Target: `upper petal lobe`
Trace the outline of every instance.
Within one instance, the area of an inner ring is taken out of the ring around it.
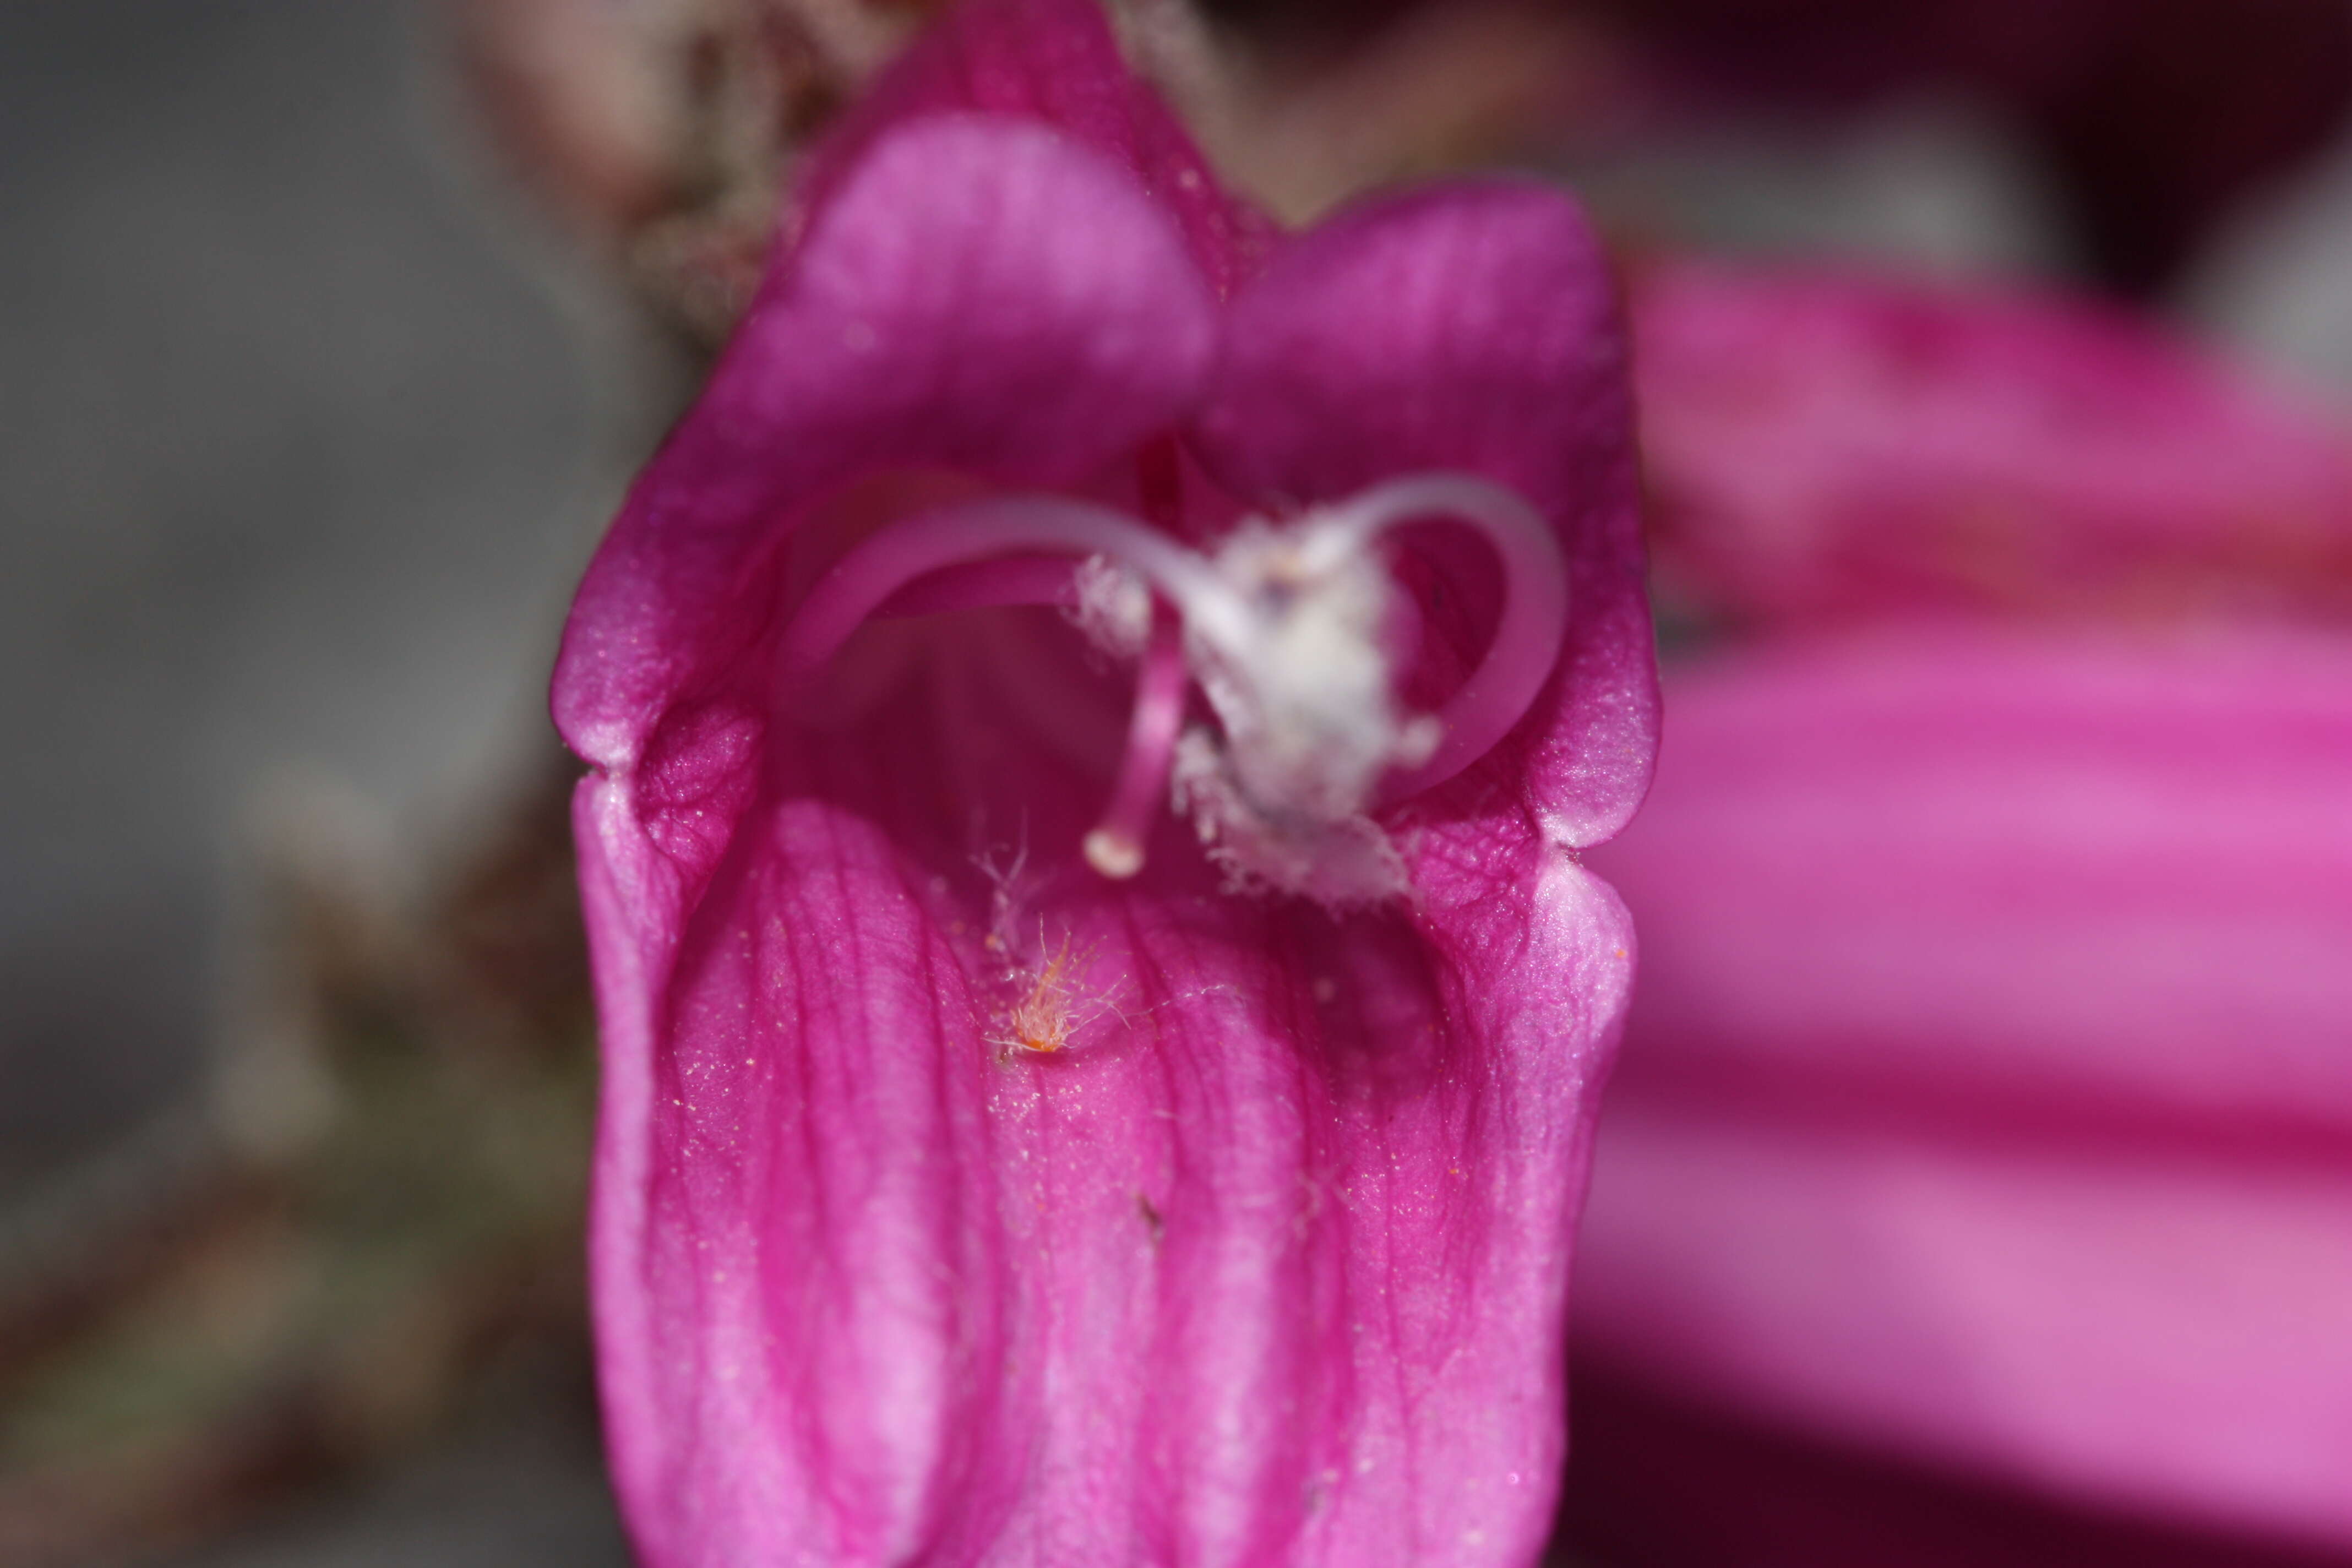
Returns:
[[[1656,702],[1622,330],[1608,265],[1577,208],[1558,192],[1531,184],[1497,182],[1443,187],[1368,204],[1292,242],[1234,300],[1213,391],[1194,428],[1203,458],[1240,493],[1329,500],[1397,474],[1445,468],[1473,472],[1517,489],[1557,528],[1570,567],[1570,631],[1557,679],[1479,777],[1504,780],[1560,842],[1598,843],[1623,825],[1645,791],[1655,742]],[[1431,624],[1462,660],[1475,659],[1494,612],[1492,574],[1440,554],[1433,562],[1445,588],[1426,605]]]
[[[1212,297],[1168,220],[1121,170],[1043,128],[1013,121],[947,115],[900,127],[857,165],[798,247],[781,259],[701,398],[637,482],[586,578],[569,622],[553,691],[557,722],[576,750],[603,767],[625,765],[671,703],[758,667],[745,650],[777,620],[778,550],[810,501],[853,479],[900,469],[950,468],[1032,487],[1076,485],[1181,415],[1198,395],[1213,340]]]

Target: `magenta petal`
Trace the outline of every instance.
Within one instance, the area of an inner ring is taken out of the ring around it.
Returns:
[[[1683,678],[1656,789],[1636,828],[1596,857],[1643,921],[1646,968],[1608,1120],[1580,1258],[1579,1329],[1594,1356],[1679,1393],[2119,1507],[2352,1545],[2352,647],[2339,638],[2210,633],[2170,647],[1952,634],[1749,655]]]
[[[1327,500],[1403,472],[1469,470],[1517,489],[1556,525],[1571,567],[1570,626],[1559,676],[1510,742],[1454,789],[1458,799],[1499,782],[1542,815],[1557,840],[1590,845],[1616,832],[1642,799],[1654,751],[1656,700],[1621,324],[1608,266],[1580,213],[1556,189],[1497,182],[1442,187],[1374,203],[1342,216],[1292,243],[1231,305],[1226,347],[1211,400],[1194,426],[1197,449],[1237,493]]]
[[[600,1167],[595,1285],[616,1475],[638,1544],[653,1568],[773,1563],[1387,1565],[1529,1563],[1547,1537],[1562,1443],[1559,1312],[1598,1075],[1625,994],[1631,936],[1616,898],[1557,850],[1526,879],[1433,921],[1328,919],[1302,906],[1093,889],[1052,911],[1129,989],[1131,1037],[1057,1058],[1001,1061],[938,878],[871,820],[803,796],[760,807],[694,919],[658,1003],[606,1021],[610,1089]],[[606,934],[630,918],[592,784],[582,818],[593,919]]]
[[[2342,1480],[2352,1459],[2352,1349],[2343,1330],[2352,1289],[2352,1175],[2342,1150],[2221,1154],[2161,1142],[2048,1145],[1960,1122],[1930,1136],[1653,1104],[1633,1096],[1612,1103],[1581,1247],[1577,1316],[1595,1361],[1689,1398],[2116,1509],[2290,1540],[2352,1546],[2352,1512]]]
[[[570,619],[554,683],[554,716],[566,739],[589,761],[612,769],[635,763],[673,701],[690,694],[705,707],[765,708],[765,661],[749,656],[751,641],[772,634],[787,563],[780,548],[810,503],[853,479],[899,470],[948,469],[1035,487],[1082,482],[1177,416],[1197,394],[1213,342],[1213,302],[1171,227],[1123,172],[1038,126],[952,116],[913,123],[877,143],[828,204],[807,237],[779,263],[699,402],[640,479],[589,572]]]
[[[1853,1086],[1937,1084],[1943,1092],[2026,1097],[2046,1107],[2127,1100],[2164,1117],[2317,1121],[2352,1132],[2352,966],[2337,962],[2352,933],[2352,643],[2328,637],[2208,633],[2173,642],[1953,632],[1738,653],[1678,672],[1674,726],[1651,807],[1622,842],[1593,857],[1641,914],[1646,954],[1633,1072],[1703,1078],[1796,1069]]]
[[[907,120],[947,111],[971,110],[1043,122],[1125,167],[1178,224],[1197,264],[1221,294],[1229,291],[1254,268],[1273,236],[1270,222],[1226,192],[1181,122],[1152,89],[1129,71],[1097,0],[967,0],[952,6],[896,60],[825,138],[803,184],[804,208],[814,210],[828,199],[839,172],[854,167],[875,140]]]
[[[1661,579],[1702,607],[1761,616],[1875,614],[1924,606],[2344,606],[2352,601],[2352,426],[2254,384],[2248,374],[2147,324],[2083,303],[1853,275],[1756,270],[1684,262],[1638,274],[1632,284],[1638,387]]]
[[[1209,295],[1171,226],[1120,169],[1036,126],[944,117],[908,126],[877,143],[775,273],[702,400],[639,481],[576,601],[555,680],[554,711],[567,739],[602,771],[583,784],[576,816],[606,1059],[593,1230],[594,1297],[615,1471],[632,1517],[671,1563],[734,1563],[761,1557],[687,1557],[671,1493],[678,1464],[760,1476],[765,1447],[789,1437],[762,1425],[699,1420],[700,1398],[725,1398],[724,1367],[683,1340],[647,1268],[674,1238],[652,1222],[669,1180],[719,1181],[720,1173],[656,1137],[655,1110],[681,1087],[674,972],[689,921],[714,919],[703,889],[725,855],[756,856],[742,822],[771,742],[772,645],[788,578],[802,570],[793,533],[818,503],[877,475],[941,468],[1032,486],[1087,481],[1192,401],[1213,341]],[[889,974],[851,970],[886,1003]],[[695,1278],[668,1273],[658,1283],[692,1291]]]

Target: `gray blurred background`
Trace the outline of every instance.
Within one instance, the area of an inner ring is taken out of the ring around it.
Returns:
[[[550,745],[541,691],[564,597],[606,509],[588,457],[595,398],[538,236],[497,216],[499,199],[436,70],[427,16],[393,0],[19,0],[0,11],[0,1200],[31,1204],[66,1170],[206,1092],[214,1037],[237,1008],[264,842],[323,812],[395,875],[411,874]],[[480,1422],[446,1451],[362,1478],[186,1560],[209,1565],[622,1563],[590,1436],[569,1405],[559,1419]]]
[[[222,1007],[241,861],[275,791],[348,791],[353,811],[376,811],[394,844],[428,838],[510,758],[533,725],[566,583],[602,521],[587,479],[588,378],[546,289],[525,276],[526,238],[502,247],[446,94],[420,67],[423,19],[393,0],[33,0],[0,7],[0,1184],[21,1184],[191,1089]]]

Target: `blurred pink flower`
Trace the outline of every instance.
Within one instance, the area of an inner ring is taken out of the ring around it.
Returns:
[[[1582,1236],[1576,1323],[1593,1359],[1667,1392],[2109,1505],[2352,1546],[2352,645],[2338,637],[2252,633],[2146,646],[1958,631],[1891,635],[1699,663],[1668,682],[1673,722],[1656,787],[1636,827],[1593,860],[1622,890],[1644,933],[1644,978],[1603,1123],[1599,1173]]]
[[[1949,609],[2085,609],[2139,616],[2192,607],[2237,611],[2352,607],[2352,441],[2341,418],[2319,414],[2120,310],[1853,274],[1743,269],[1681,261],[1643,272],[1633,292],[1636,363],[1661,580],[1675,596],[1750,620]]]
[[[2324,421],[2273,411],[2149,330],[1878,286],[1683,272],[1637,303],[1642,343],[1668,345],[1641,370],[1653,475],[1699,601],[1762,628],[1668,669],[1669,723],[1656,786],[1635,829],[1591,858],[1642,922],[1644,975],[1609,1100],[1579,1264],[1576,1370],[1625,1416],[1570,1504],[1581,1538],[1632,1563],[2267,1563],[2295,1552],[2352,1550],[2352,637],[2311,608],[2338,595],[2352,483]],[[1962,1500],[1900,1502],[1821,1457],[1843,1447],[1948,1478]],[[1986,510],[2015,531],[2000,584],[1984,573]],[[2000,1515],[1998,1488],[2060,1507]],[[2173,618],[2120,585],[2164,582]],[[2125,602],[2133,624],[2085,613]],[[2252,542],[2308,545],[2268,559]]]
[[[813,160],[765,286],[704,395],[636,484],[575,602],[554,685],[558,724],[593,768],[576,809],[606,1068],[592,1229],[600,1369],[615,1479],[635,1541],[653,1568],[806,1563],[1527,1563],[1547,1537],[1564,1441],[1560,1321],[1592,1113],[1632,971],[1629,925],[1575,852],[1620,827],[1647,784],[1655,716],[1620,332],[1602,261],[1574,208],[1540,186],[1472,184],[1375,202],[1283,244],[1228,200],[1083,0],[1011,0],[952,13]],[[1105,670],[1136,668],[1130,716]]]

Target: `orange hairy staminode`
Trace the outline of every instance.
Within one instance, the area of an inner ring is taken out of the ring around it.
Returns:
[[[1047,1055],[1064,1049],[1076,1031],[1100,1017],[1108,1005],[1098,998],[1080,995],[1072,982],[1072,974],[1085,967],[1094,954],[1091,947],[1073,954],[1070,936],[1066,932],[1058,949],[1046,958],[1042,967],[1027,977],[1026,990],[1007,1012],[1004,1032],[992,1039],[1010,1056],[1015,1049]],[[1045,947],[1040,931],[1040,951]]]

